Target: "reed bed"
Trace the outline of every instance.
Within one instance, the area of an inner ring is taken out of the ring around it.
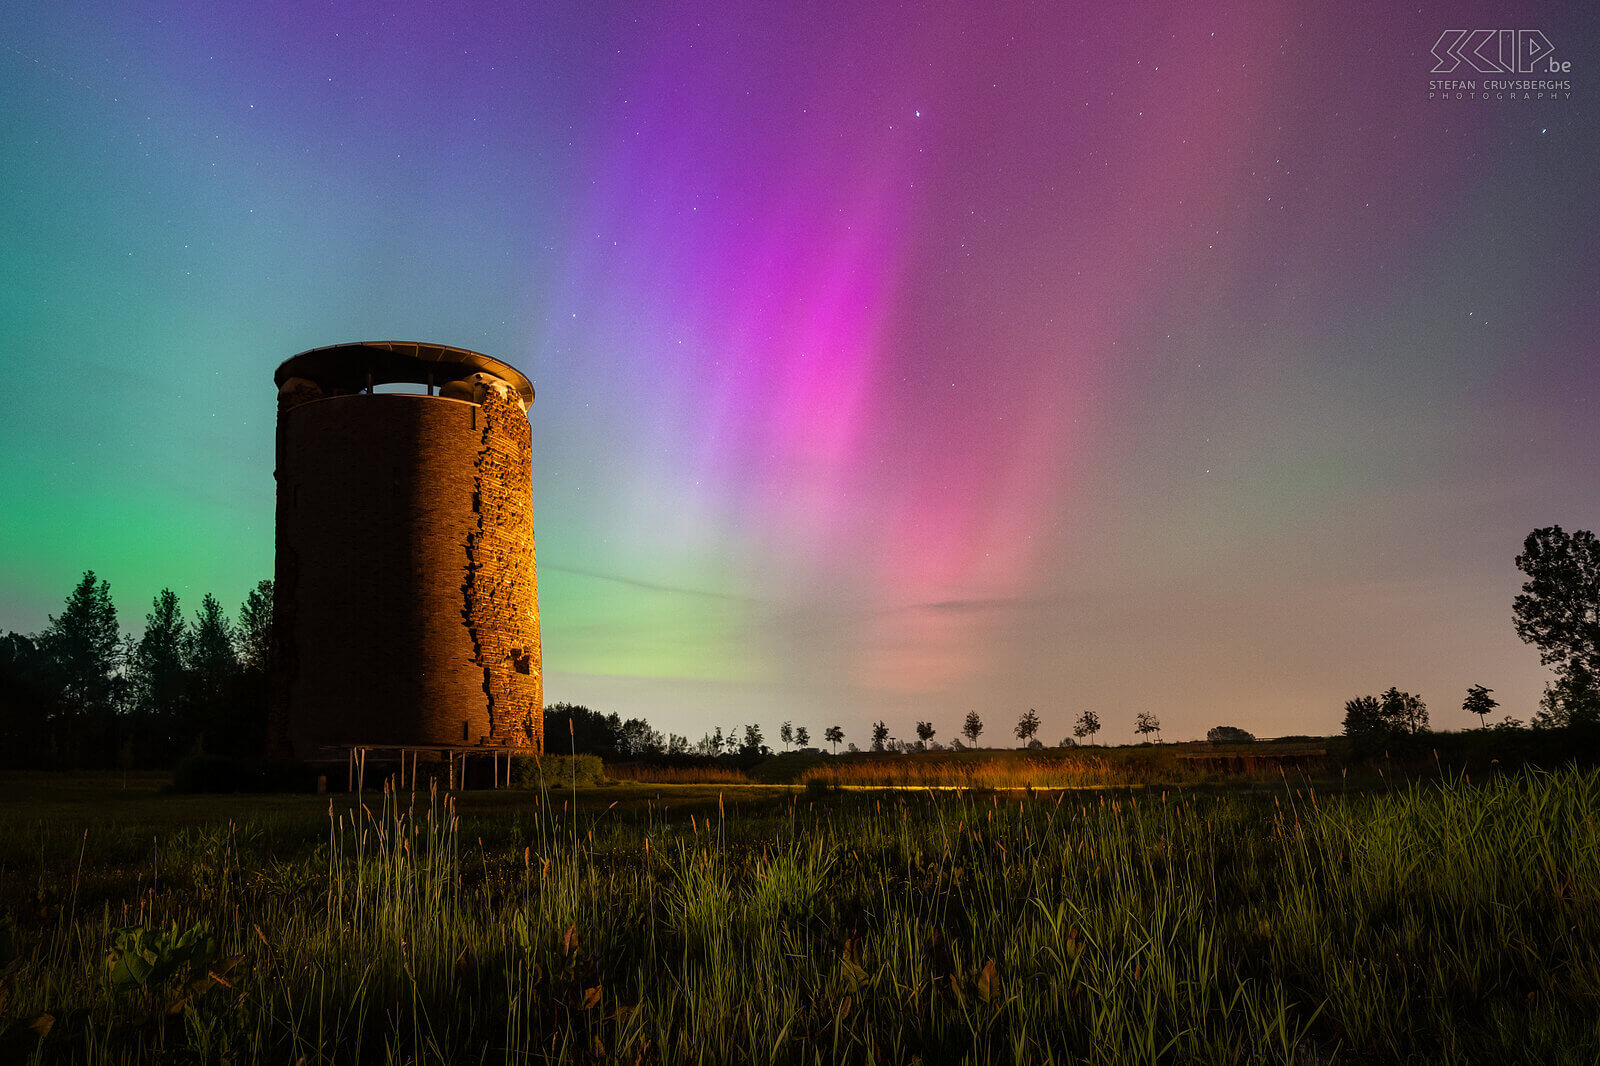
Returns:
[[[654,784],[751,784],[756,782],[739,768],[709,765],[703,766],[660,766],[637,763],[606,764],[605,773],[612,780],[623,780]]]
[[[736,818],[575,813],[572,790],[550,787],[518,818],[464,825],[448,796],[386,793],[352,815],[332,812],[319,838],[240,826],[178,831],[140,851],[127,839],[110,841],[119,873],[97,878],[92,831],[78,867],[42,858],[30,874],[56,909],[10,921],[0,1038],[45,1062],[1226,1063],[1595,1062],[1600,1044],[1600,771],[1569,771],[1417,784],[1379,795],[1329,795],[1288,787],[1269,797],[1149,792],[1021,798],[955,793],[805,794]],[[78,844],[36,826],[38,856],[69,856]],[[6,876],[20,875],[28,859],[6,854]]]
[[[1009,753],[998,757],[941,757],[934,755],[861,757],[833,761],[805,768],[798,776],[801,783],[861,787],[924,787],[970,789],[1103,788],[1131,785],[1137,778],[1126,766],[1113,765],[1107,758],[1090,755],[1025,756]]]

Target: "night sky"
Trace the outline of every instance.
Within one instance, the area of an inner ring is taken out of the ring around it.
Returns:
[[[126,628],[137,632],[157,590],[170,584],[191,610],[211,590],[230,608],[272,570],[274,367],[298,350],[353,340],[421,340],[472,348],[512,362],[536,383],[534,491],[548,700],[582,702],[697,738],[716,724],[841,724],[858,743],[879,717],[901,738],[929,717],[947,740],[976,708],[998,742],[1029,705],[1052,743],[1092,707],[1112,742],[1130,740],[1136,712],[1156,712],[1171,739],[1229,722],[1264,735],[1338,730],[1345,699],[1396,685],[1428,700],[1436,727],[1465,727],[1464,690],[1480,682],[1526,720],[1549,674],[1512,630],[1513,558],[1533,527],[1600,528],[1600,19],[1594,4],[1100,3],[987,4],[221,3],[8,4],[0,14],[0,334],[7,380],[0,422],[0,628],[37,632],[86,568],[109,580]],[[1428,100],[1433,45],[1445,29],[1539,27],[1571,73],[1569,98]]]

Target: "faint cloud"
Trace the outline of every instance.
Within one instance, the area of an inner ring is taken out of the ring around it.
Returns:
[[[955,599],[911,605],[911,609],[915,610],[945,613],[981,613],[1015,608],[1026,601],[1016,597],[998,598]]]
[[[647,590],[727,601],[748,603],[757,602],[753,597],[669,585],[613,574],[604,573],[575,568],[543,564],[538,568],[543,572],[556,572],[616,583]]]

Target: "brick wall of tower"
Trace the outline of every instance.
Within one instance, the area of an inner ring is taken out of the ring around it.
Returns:
[[[533,545],[528,422],[519,405],[491,392],[483,405],[413,394],[342,396],[281,405],[279,432],[277,561],[277,680],[285,724],[296,755],[305,758],[336,745],[420,744],[542,746],[541,681]]]

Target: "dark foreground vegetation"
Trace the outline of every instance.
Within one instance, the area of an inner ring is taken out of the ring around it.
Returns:
[[[253,798],[217,798],[194,824],[160,824],[162,804],[196,805],[198,797],[146,795],[143,808],[86,824],[44,795],[0,813],[0,1022],[6,1055],[45,1062],[1104,1062],[1586,1062],[1600,1052],[1600,771],[1571,769],[1407,784],[1380,793],[1283,787],[1268,794],[1100,791],[1025,798],[1007,794],[751,790],[770,799],[672,809],[673,788],[634,785],[638,803],[597,802],[569,786],[485,795],[375,794],[311,812],[312,797],[265,797],[253,818],[216,821]]]

